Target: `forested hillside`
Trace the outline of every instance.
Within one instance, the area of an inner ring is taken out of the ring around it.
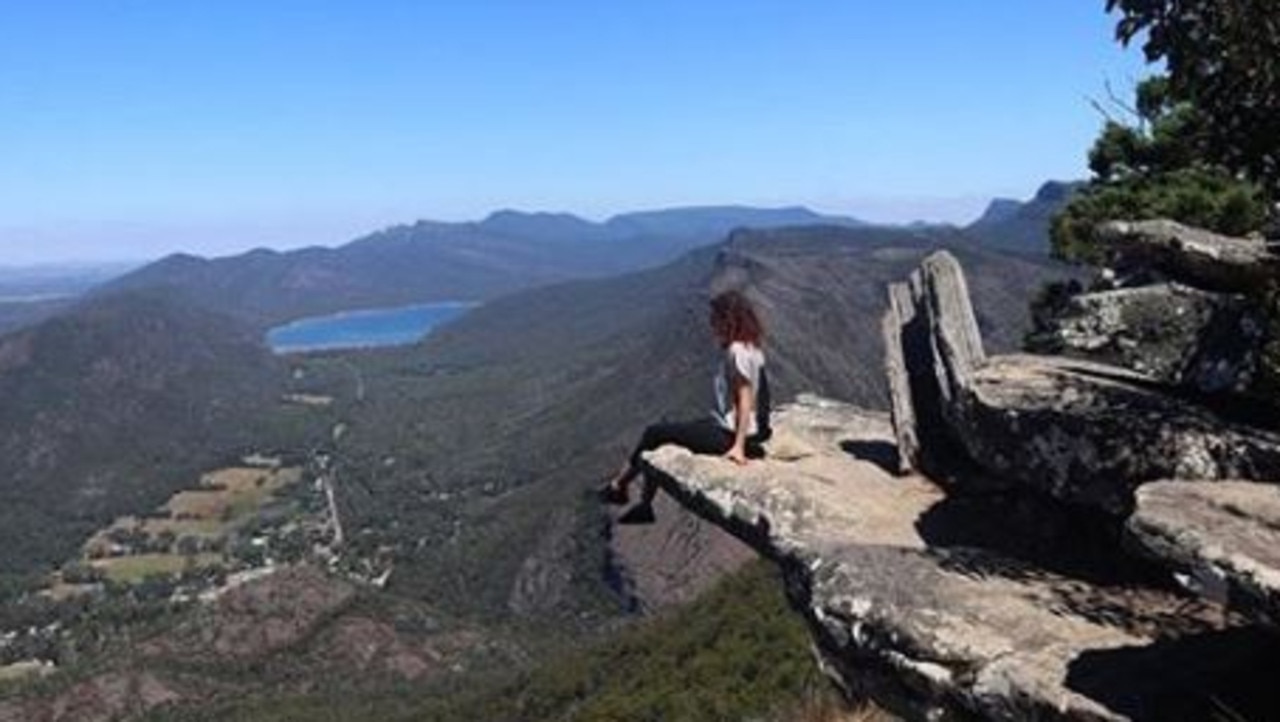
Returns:
[[[149,510],[216,459],[252,449],[264,438],[266,412],[274,407],[283,387],[285,368],[264,350],[255,334],[228,319],[157,293],[123,295],[96,300],[36,326],[0,339],[0,498],[0,574],[11,575],[43,569],[65,560],[94,530],[117,515]]]
[[[183,700],[279,699],[281,705],[250,703],[248,719],[273,719],[274,710],[314,709],[310,696],[294,704],[287,679],[302,678],[361,693],[352,699],[384,710],[369,692],[393,685],[426,654],[447,659],[534,670],[564,641],[594,637],[636,606],[653,609],[694,596],[731,565],[702,563],[738,543],[669,512],[655,526],[615,537],[591,490],[613,470],[644,425],[656,419],[705,414],[715,351],[706,328],[706,303],[713,291],[743,287],[763,311],[777,400],[810,390],[876,408],[885,405],[879,325],[886,280],[899,277],[933,247],[949,246],[969,270],[982,324],[997,347],[1015,346],[1026,324],[1026,299],[1063,269],[1051,262],[993,252],[960,231],[809,227],[737,232],[721,245],[696,250],[665,266],[606,279],[575,281],[496,298],[414,347],[277,359],[267,354],[253,328],[159,292],[102,297],[0,342],[0,388],[15,401],[3,409],[14,445],[11,479],[5,529],[24,562],[9,571],[34,570],[68,560],[88,534],[119,514],[144,512],[226,457],[266,449],[299,458],[325,457],[345,538],[334,567],[359,579],[385,578],[385,589],[354,598],[340,577],[278,576],[224,613],[180,612],[156,638],[157,656],[113,658],[107,674],[77,663],[68,678],[113,685],[111,674],[146,675]],[[574,682],[582,661],[570,656],[507,691],[552,711],[565,702],[562,684],[599,686],[601,709],[625,709],[648,698],[622,691],[610,677]],[[255,652],[253,622],[261,608],[286,617],[301,614],[298,641],[276,651]],[[335,652],[354,629],[379,639],[368,672]],[[182,664],[223,691],[166,672],[168,649],[187,649]],[[664,549],[666,587],[647,584],[637,568],[652,564],[651,549]],[[118,619],[113,631],[82,648],[109,654],[129,624]],[[279,674],[245,676],[243,667],[269,660]],[[188,628],[217,644],[176,643]],[[425,689],[454,683],[432,666]],[[399,708],[411,717],[427,703],[414,697]],[[55,697],[20,701],[29,710],[57,703]],[[302,407],[278,404],[286,392],[307,401]],[[792,689],[801,677],[774,680],[776,689]],[[495,704],[463,696],[444,705]]]

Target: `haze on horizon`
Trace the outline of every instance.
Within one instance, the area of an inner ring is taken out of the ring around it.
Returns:
[[[1108,82],[1122,94],[1145,72],[1138,52],[1118,49],[1102,2],[1000,0],[974,5],[933,0],[907,5],[826,0],[798,5],[769,0],[604,4],[575,0],[536,4],[507,0],[460,3],[315,3],[298,0],[198,4],[70,1],[0,6],[0,158],[0,265],[79,260],[152,258],[177,250],[216,256],[262,246],[336,245],[383,226],[420,219],[471,220],[502,208],[571,212],[595,220],[626,211],[686,205],[798,205],[878,222],[969,221],[995,196],[1026,198],[1045,180],[1084,177],[1086,150],[1102,121],[1088,99],[1105,97]]]

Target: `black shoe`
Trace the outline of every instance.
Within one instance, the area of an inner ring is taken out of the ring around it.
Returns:
[[[610,482],[599,489],[598,494],[599,499],[602,503],[621,506],[629,503],[629,495],[626,491],[615,486]]]
[[[654,524],[656,520],[652,505],[648,503],[642,502],[637,504],[617,519],[617,524],[632,525]]]

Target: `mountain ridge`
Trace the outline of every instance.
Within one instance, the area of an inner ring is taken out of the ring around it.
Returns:
[[[204,306],[238,317],[260,328],[306,316],[363,308],[438,301],[485,300],[516,291],[575,278],[605,277],[663,264],[694,248],[714,244],[736,230],[815,226],[842,228],[882,228],[851,217],[822,214],[800,205],[769,208],[740,205],[709,205],[619,213],[599,223],[568,213],[500,209],[478,221],[448,222],[425,220],[390,226],[335,247],[314,246],[288,251],[258,249],[234,256],[207,258],[185,253],[173,254],[102,286],[94,293],[107,294],[128,289],[164,286]],[[1047,256],[1047,218],[1065,201],[1070,184],[1048,183],[1028,202],[1015,208],[1011,202],[996,201],[993,211],[964,229],[985,245]],[[910,226],[908,230],[941,229],[945,226]]]
[[[1051,181],[1044,182],[1031,198],[1025,201],[1006,198],[993,199],[980,217],[965,227],[965,231],[992,247],[1014,252],[1037,255],[1044,257],[1050,255],[1051,245],[1049,234],[1050,220],[1069,202],[1073,195],[1086,184],[1082,181]]]
[[[262,327],[308,315],[365,307],[448,300],[483,300],[521,289],[581,277],[602,277],[662,264],[695,247],[715,243],[737,227],[821,222],[839,225],[861,225],[856,219],[822,215],[801,207],[700,206],[620,214],[598,223],[570,214],[498,210],[479,221],[447,222],[426,220],[390,226],[332,248],[315,246],[288,251],[255,250],[234,256],[207,258],[185,253],[172,254],[97,289],[98,294],[165,285],[180,295]]]

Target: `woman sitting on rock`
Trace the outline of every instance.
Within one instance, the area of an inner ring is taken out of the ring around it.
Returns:
[[[618,505],[629,503],[628,489],[631,483],[641,472],[640,461],[641,454],[667,444],[680,445],[695,453],[721,455],[739,465],[746,464],[748,458],[763,457],[762,443],[769,437],[769,396],[762,342],[763,329],[757,315],[748,300],[740,292],[730,291],[715,296],[710,302],[710,326],[724,354],[715,377],[716,410],[710,417],[689,422],[657,423],[646,428],[639,443],[622,469],[600,492],[604,502]],[[656,484],[646,482],[641,502],[618,519],[619,523],[646,523],[654,521],[652,502],[656,492]]]

